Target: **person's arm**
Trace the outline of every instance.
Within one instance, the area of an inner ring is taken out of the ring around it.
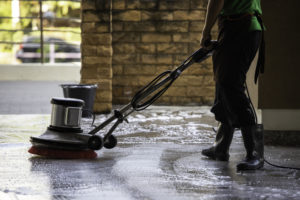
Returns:
[[[204,27],[202,33],[200,44],[203,47],[205,47],[205,44],[204,44],[207,40],[211,40],[211,30],[216,21],[218,16],[222,9],[224,4],[224,0],[209,0],[207,8],[207,10]]]

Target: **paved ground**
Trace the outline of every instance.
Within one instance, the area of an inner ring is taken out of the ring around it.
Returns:
[[[27,151],[30,146],[29,136],[33,135],[37,136],[41,134],[49,123],[50,115],[0,115],[0,199],[28,199],[33,200],[56,199],[61,200],[86,199],[155,200],[168,199],[166,200],[223,199],[300,199],[300,172],[295,170],[278,169],[267,165],[260,171],[240,173],[235,170],[236,163],[244,157],[244,150],[240,134],[236,132],[230,152],[231,156],[229,162],[218,162],[209,160],[201,155],[201,149],[207,147],[214,139],[214,133],[212,129],[216,124],[207,107],[152,107],[142,112],[134,113],[128,118],[130,123],[124,123],[114,132],[119,142],[118,146],[111,150],[105,149],[97,151],[98,157],[93,160],[63,160],[47,159],[31,155]],[[300,149],[266,146],[266,158],[274,163],[298,167],[300,166]],[[90,127],[90,120],[84,118],[83,127],[87,132]],[[96,122],[97,125],[108,117],[105,115],[98,115]]]
[[[104,149],[97,151],[98,157],[94,160],[61,160],[47,159],[31,155],[26,151],[30,148],[29,137],[40,135],[49,124],[51,108],[50,101],[51,97],[62,96],[62,90],[59,85],[67,82],[9,81],[0,81],[0,90],[0,200],[23,199],[37,200],[52,199],[64,200],[83,199],[128,199],[132,200],[139,199],[234,199],[300,199],[300,172],[295,170],[280,169],[267,165],[261,171],[242,173],[236,172],[235,165],[245,155],[240,133],[236,132],[230,153],[231,157],[229,162],[218,162],[209,160],[201,156],[201,149],[209,146],[214,141],[214,133],[211,128],[217,125],[207,107],[151,107],[145,111],[132,114],[129,118],[130,124],[124,123],[115,132],[119,142],[117,147],[111,150]],[[300,148],[293,148],[266,146],[265,154],[267,159],[277,164],[300,167]],[[89,119],[83,119],[83,126],[86,131],[91,128]],[[109,116],[103,115],[98,115],[95,123],[99,124]]]
[[[51,106],[50,101],[52,97],[62,97],[63,95],[62,89],[59,84],[65,84],[71,82],[57,81],[0,81],[0,114],[49,114],[51,111]]]

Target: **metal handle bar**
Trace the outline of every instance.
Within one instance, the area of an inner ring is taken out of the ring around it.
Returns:
[[[139,111],[143,110],[149,106],[157,100],[173,83],[179,76],[183,71],[195,62],[201,62],[207,58],[212,54],[212,52],[216,47],[217,43],[213,41],[213,42],[210,43],[208,47],[204,48],[200,48],[200,49],[196,51],[183,62],[179,67],[172,71],[166,71],[157,76],[156,78],[144,87],[137,92],[132,99],[131,103],[134,110]],[[155,93],[154,92],[154,91],[163,86],[164,86],[162,89]],[[152,94],[151,98],[148,96]]]
[[[100,131],[102,129],[116,119],[118,120],[115,123],[110,129],[106,135],[105,134],[104,140],[109,137],[119,124],[123,122],[124,119],[134,111],[139,111],[143,110],[149,106],[161,96],[173,83],[180,75],[182,72],[192,64],[196,62],[201,62],[210,56],[215,48],[217,47],[217,42],[212,41],[209,46],[205,48],[201,48],[196,51],[190,56],[178,67],[172,71],[168,70],[160,74],[154,79],[144,87],[137,92],[132,99],[130,103],[126,105],[119,110],[114,110],[114,114],[98,126],[89,132],[88,134],[93,135]],[[157,90],[162,87],[164,87],[157,92],[153,93]],[[149,97],[152,93],[152,95],[149,99]]]

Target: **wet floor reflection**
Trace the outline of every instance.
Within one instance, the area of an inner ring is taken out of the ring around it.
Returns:
[[[32,174],[35,174],[39,176],[44,176],[48,177],[49,193],[52,199],[65,199],[65,200],[82,199],[131,199],[127,192],[122,187],[122,181],[112,174],[111,171],[116,161],[114,156],[111,154],[104,157],[100,157],[94,160],[63,160],[47,159],[39,157],[34,157],[29,159],[31,166],[30,170]]]
[[[98,157],[93,160],[63,160],[47,159],[33,156],[27,153],[30,146],[28,138],[30,133],[37,134],[43,130],[42,124],[48,125],[48,118],[44,116],[32,116],[20,117],[11,119],[14,124],[10,126],[9,117],[5,116],[5,123],[0,125],[0,199],[10,196],[15,199],[46,200],[74,200],[98,199],[121,200],[138,200],[142,199],[157,200],[163,199],[170,200],[194,200],[203,199],[207,200],[232,199],[300,199],[300,171],[279,169],[266,165],[262,171],[240,173],[236,171],[236,164],[244,157],[244,149],[239,131],[235,133],[234,138],[230,152],[231,156],[229,162],[220,162],[209,160],[201,155],[201,150],[209,146],[214,139],[215,135],[211,128],[217,125],[207,108],[155,107],[143,112],[138,112],[129,117],[129,123],[123,123],[114,133],[118,140],[118,146],[112,150],[104,149],[97,151]],[[265,151],[266,157],[275,163],[299,167],[300,148],[271,147],[266,145]],[[107,116],[99,115],[96,120],[96,124],[100,124]],[[84,120],[83,128],[90,128],[90,120]],[[17,127],[16,120],[21,126]],[[13,135],[22,135],[20,138]]]

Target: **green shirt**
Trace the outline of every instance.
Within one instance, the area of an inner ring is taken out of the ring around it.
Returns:
[[[222,11],[221,10],[221,15],[226,16],[230,15],[234,15],[246,13],[254,13],[256,12],[261,15],[262,13],[260,2],[260,0],[224,0],[224,5]],[[249,29],[250,30],[262,30],[260,25],[256,17],[254,16],[253,15]]]

